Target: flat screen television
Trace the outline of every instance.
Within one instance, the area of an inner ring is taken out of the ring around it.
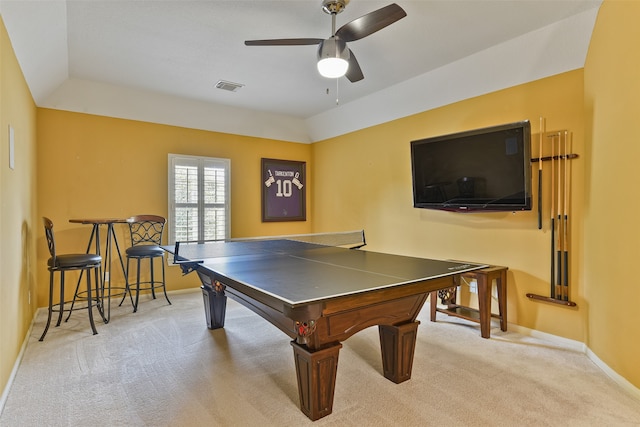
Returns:
[[[531,168],[530,145],[531,133],[529,120],[418,140],[411,142],[411,154],[414,207],[461,212],[494,211],[510,211],[531,210]]]

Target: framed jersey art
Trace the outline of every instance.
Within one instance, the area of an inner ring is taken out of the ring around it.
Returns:
[[[262,222],[285,221],[306,221],[306,189],[305,162],[261,158],[262,168]]]

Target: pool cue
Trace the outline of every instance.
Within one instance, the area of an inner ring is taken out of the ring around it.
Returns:
[[[570,178],[568,156],[569,151],[568,150],[569,143],[568,142],[568,132],[565,130],[565,139],[564,176],[564,237],[563,241],[564,257],[564,266],[563,289],[563,297],[564,301],[568,301],[568,291],[569,293],[568,284],[569,268],[568,247],[568,215],[569,207],[568,205],[569,199],[568,195],[570,191]]]
[[[557,233],[556,233],[558,241],[557,250],[557,267],[556,274],[557,272],[556,285],[556,299],[562,299],[562,281],[563,265],[562,261],[563,233],[562,208],[562,144],[561,132],[558,132],[558,155],[557,153],[558,160],[557,165],[558,171],[557,180],[557,203],[556,207],[557,215]]]
[[[543,164],[542,157],[543,133],[543,119],[541,115],[540,119],[540,123],[539,150],[539,157],[538,161],[539,165],[538,172],[538,229],[542,229],[542,172]]]
[[[550,209],[550,219],[551,241],[551,258],[550,281],[550,295],[552,299],[555,299],[555,220],[554,216],[555,212],[554,206],[555,200],[554,194],[555,184],[554,182],[555,176],[554,155],[555,151],[555,135],[551,139],[551,186]]]
[[[559,132],[558,135],[557,171],[558,169],[557,180],[557,234],[557,239],[558,245],[556,254],[557,256],[557,268],[556,272],[557,276],[556,283],[556,298],[559,300],[563,300],[563,275],[564,271],[563,252],[564,223],[562,214],[563,210],[563,144],[563,134]]]

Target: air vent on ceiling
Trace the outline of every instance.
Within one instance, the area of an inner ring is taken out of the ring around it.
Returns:
[[[216,88],[228,91],[235,92],[239,89],[245,85],[237,83],[221,80],[216,83]]]

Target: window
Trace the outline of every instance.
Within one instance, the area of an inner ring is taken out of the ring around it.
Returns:
[[[230,159],[225,159],[169,154],[168,160],[169,210],[169,245],[178,241],[196,241],[225,239],[230,237]]]

